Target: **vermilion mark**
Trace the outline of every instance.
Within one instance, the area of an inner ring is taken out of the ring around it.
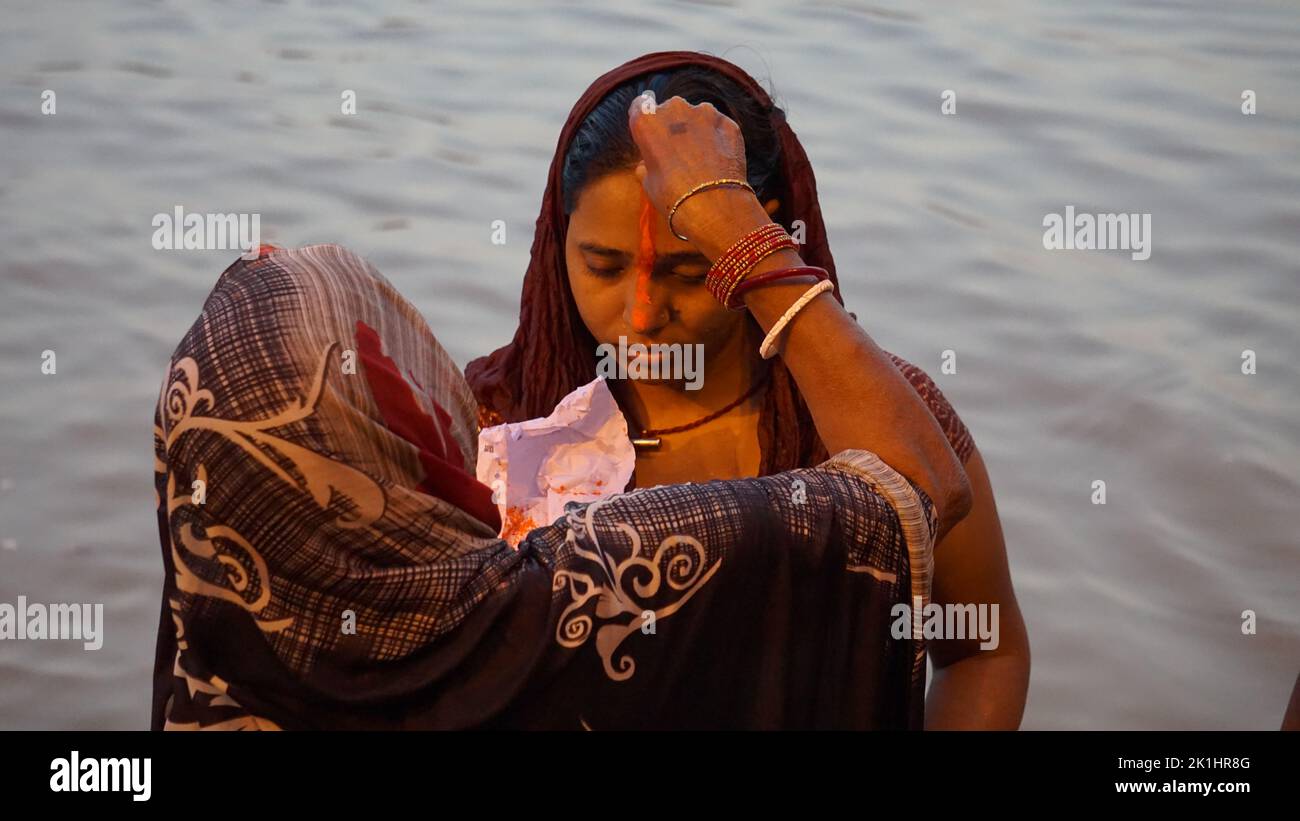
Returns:
[[[653,235],[654,223],[654,208],[643,189],[641,194],[642,206],[640,217],[640,241],[634,268],[637,278],[635,298],[632,315],[633,324],[640,328],[648,328],[654,321],[653,309],[649,288],[656,257]]]

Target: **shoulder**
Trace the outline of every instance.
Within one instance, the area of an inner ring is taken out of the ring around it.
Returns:
[[[965,424],[934,381],[923,369],[892,353],[885,351],[903,375],[926,403],[934,417],[947,437],[951,446],[961,462],[965,465],[974,449],[973,439]]]

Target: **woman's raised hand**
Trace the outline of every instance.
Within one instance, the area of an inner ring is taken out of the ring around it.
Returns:
[[[630,133],[643,158],[635,170],[650,200],[665,217],[680,197],[699,184],[719,179],[746,179],[745,145],[739,126],[708,102],[694,105],[677,96],[659,104],[650,90],[634,99],[628,110]],[[770,220],[752,192],[740,187],[727,187],[703,191],[687,199],[673,216],[673,228],[712,258],[745,232]]]
[[[868,449],[924,490],[936,505],[941,538],[971,509],[970,484],[963,467],[926,404],[880,348],[834,298],[824,295],[812,300],[786,329],[781,352],[816,423],[818,433],[830,454],[846,449]],[[652,204],[665,216],[680,197],[698,184],[721,178],[745,179],[746,165],[743,139],[738,125],[707,103],[693,105],[677,96],[659,105],[650,94],[635,98],[628,111],[630,131],[643,159],[636,172]],[[772,220],[754,194],[743,187],[709,189],[688,198],[675,213],[672,227],[714,262],[738,239]],[[764,331],[769,331],[807,289],[807,283],[777,282],[747,293],[744,303]],[[761,260],[753,271],[804,265],[801,255],[786,248]]]

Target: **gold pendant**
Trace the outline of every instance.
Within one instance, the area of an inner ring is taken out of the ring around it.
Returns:
[[[647,437],[643,433],[641,437],[633,438],[632,442],[636,450],[657,450],[661,444],[661,437]]]

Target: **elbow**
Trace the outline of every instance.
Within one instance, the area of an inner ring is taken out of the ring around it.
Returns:
[[[942,489],[939,501],[939,528],[936,538],[936,543],[940,540],[969,514],[973,506],[973,493],[971,483],[964,468],[953,454],[949,467],[938,486]]]

